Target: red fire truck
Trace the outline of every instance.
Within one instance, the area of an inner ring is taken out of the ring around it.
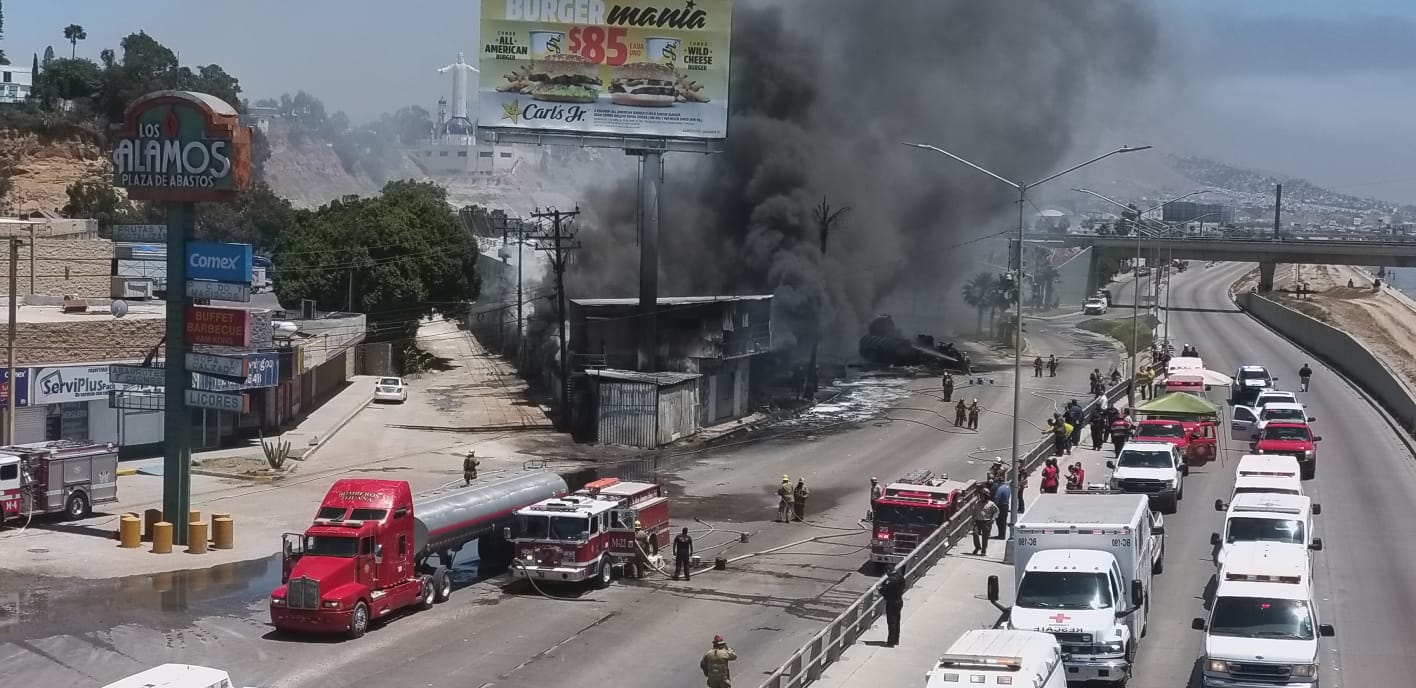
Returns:
[[[612,477],[592,482],[572,495],[544,500],[516,511],[517,525],[515,534],[506,533],[507,538],[515,542],[515,560],[510,570],[515,577],[549,581],[580,582],[589,581],[597,588],[607,587],[616,571],[635,560],[636,546],[634,538],[635,522],[639,521],[651,539],[651,555],[670,542],[669,502],[659,484],[621,481]]]
[[[112,444],[98,444],[67,440],[55,441],[0,447],[0,525],[5,519],[63,512],[67,518],[78,519],[89,516],[92,506],[117,501],[117,448]]]
[[[876,500],[872,507],[874,512],[870,559],[879,569],[883,570],[901,561],[938,528],[950,519],[976,483],[972,480],[965,481],[949,480],[946,474],[938,476],[927,470],[908,475],[886,486],[880,499]]]
[[[514,523],[511,514],[521,507],[569,492],[564,480],[554,473],[538,472],[413,497],[408,482],[376,479],[348,479],[336,481],[323,500],[313,524],[302,534],[286,533],[284,547],[284,581],[270,596],[271,623],[281,631],[342,632],[356,638],[364,634],[371,622],[412,604],[424,609],[450,598],[453,585],[448,571],[459,549],[475,540],[483,561],[508,554],[509,546],[501,542],[503,529]],[[437,566],[428,561],[437,554]]]

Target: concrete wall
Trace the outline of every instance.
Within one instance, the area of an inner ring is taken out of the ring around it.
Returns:
[[[28,241],[20,247],[17,273],[19,293],[58,296],[75,293],[81,297],[108,298],[111,291],[110,278],[111,264],[114,254],[113,243],[105,239],[49,239],[37,238],[32,247]],[[8,295],[9,277],[9,254],[0,256],[0,294]]]
[[[142,359],[163,338],[165,322],[161,319],[117,319],[107,314],[95,314],[92,321],[68,322],[20,322],[17,327],[16,356],[17,365],[55,364]]]
[[[1370,394],[1409,431],[1416,431],[1416,391],[1394,375],[1378,357],[1351,336],[1322,322],[1258,294],[1244,293],[1238,295],[1238,304],[1247,312],[1283,335],[1316,355],[1354,381],[1365,391]]]
[[[1081,251],[1057,268],[1059,275],[1059,279],[1055,288],[1059,304],[1080,305],[1089,295],[1088,290],[1091,253],[1092,249],[1088,248]]]

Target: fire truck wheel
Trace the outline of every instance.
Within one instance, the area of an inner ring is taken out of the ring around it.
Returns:
[[[66,502],[65,512],[70,519],[80,519],[90,515],[90,506],[87,497],[81,492],[76,491],[69,496]]]
[[[354,606],[347,634],[350,639],[357,639],[361,637],[366,633],[369,623],[369,610],[367,604],[361,600]]]
[[[601,558],[593,584],[596,589],[604,589],[608,587],[612,580],[612,569],[610,564],[606,558]]]
[[[435,601],[439,603],[447,601],[450,597],[452,593],[452,584],[451,577],[447,569],[439,566],[434,572],[432,578],[432,585],[435,596]]]
[[[421,576],[420,583],[421,587],[420,596],[418,603],[418,608],[425,611],[433,607],[435,599],[435,590],[433,581],[431,576]]]

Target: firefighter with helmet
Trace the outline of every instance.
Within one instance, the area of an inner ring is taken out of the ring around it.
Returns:
[[[463,473],[465,486],[477,478],[477,470],[480,462],[475,456],[475,451],[469,449],[463,463]]]
[[[708,688],[731,688],[729,662],[736,660],[739,656],[729,648],[725,640],[720,634],[713,638],[712,647],[702,658],[700,662],[700,667],[706,679]]]
[[[791,521],[793,516],[793,492],[788,475],[783,475],[781,481],[780,485],[776,493],[779,498],[779,507],[776,521],[785,523]]]
[[[641,521],[637,520],[634,523],[634,538],[636,547],[635,558],[635,578],[644,578],[652,566],[649,557],[651,545],[650,537],[644,529]]]

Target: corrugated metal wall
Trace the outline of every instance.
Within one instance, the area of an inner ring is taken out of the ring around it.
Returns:
[[[615,380],[600,380],[597,385],[597,434],[599,443],[624,445],[645,448],[655,448],[658,415],[657,388],[655,384]]]
[[[663,445],[695,434],[698,430],[698,387],[697,380],[691,380],[658,390],[658,445]]]

